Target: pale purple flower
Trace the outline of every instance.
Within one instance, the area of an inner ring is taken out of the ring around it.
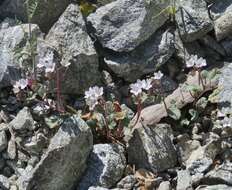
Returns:
[[[145,79],[141,80],[137,80],[137,82],[141,87],[141,88],[145,90],[149,90],[152,86],[152,80],[150,79]]]
[[[201,57],[200,57],[196,63],[195,64],[196,68],[199,68],[207,66],[206,60]]]
[[[44,66],[45,70],[46,73],[50,73],[54,72],[56,64],[55,65],[54,58],[54,53],[51,51],[49,51],[44,57],[40,57],[39,62],[37,65],[38,68],[43,68]]]
[[[103,87],[93,86],[95,87],[91,87],[87,90],[89,91],[85,91],[85,96],[86,104],[88,105],[90,110],[93,110],[94,108],[98,103],[99,98],[102,97],[103,93]]]
[[[207,66],[206,60],[201,57],[199,59],[197,55],[191,55],[190,59],[186,62],[186,67],[189,68],[194,67],[199,68]]]
[[[137,82],[130,85],[130,92],[136,96],[138,96],[141,92],[142,94],[142,84],[143,83]]]
[[[222,122],[223,127],[231,127],[231,118],[225,117]]]
[[[156,72],[155,71],[153,79],[158,80],[159,80],[163,77],[163,73],[160,71]]]
[[[28,85],[28,79],[21,79],[17,81],[16,81],[14,85],[13,86],[13,90],[16,94],[17,93],[21,90],[25,89]]]

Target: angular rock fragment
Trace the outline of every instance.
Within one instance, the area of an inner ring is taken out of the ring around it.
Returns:
[[[87,19],[92,25],[95,30],[95,35],[102,45],[102,46],[113,50],[119,52],[127,52],[132,50],[143,42],[147,40],[155,31],[163,25],[168,18],[168,12],[164,10],[169,6],[169,1],[157,1],[125,0],[118,0],[99,8],[96,12],[89,15]]]

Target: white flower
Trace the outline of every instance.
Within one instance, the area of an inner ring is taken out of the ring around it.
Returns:
[[[86,103],[89,107],[90,110],[93,110],[98,103],[99,102],[95,99],[88,98],[87,100],[86,98]]]
[[[222,122],[224,128],[225,127],[231,127],[231,118],[225,117]]]
[[[89,107],[90,110],[93,110],[94,108],[98,103],[99,98],[103,95],[103,87],[93,86],[95,87],[91,87],[87,90],[89,91],[85,91],[85,97],[86,103]]]
[[[191,55],[190,59],[186,62],[186,64],[187,68],[196,67],[196,68],[200,68],[206,66],[207,66],[206,60],[201,57],[199,59],[197,55]]]
[[[16,82],[13,86],[13,89],[14,93],[17,93],[21,90],[25,89],[28,85],[28,79],[21,79],[17,81]]]
[[[138,85],[140,85],[142,89],[147,90],[149,90],[152,86],[152,81],[153,80],[149,79],[144,80],[146,79],[142,80],[137,80]]]
[[[141,92],[142,94],[142,83],[138,82],[135,83],[130,85],[130,92],[136,96],[138,96]]]
[[[154,73],[154,77],[152,77],[156,80],[160,80],[163,76],[163,73],[160,71]]]
[[[196,67],[199,68],[207,66],[206,60],[201,57],[202,58],[199,58],[195,64]]]
[[[50,73],[54,72],[56,64],[55,63],[53,60],[54,60],[54,53],[51,51],[49,51],[44,57],[40,56],[39,63],[37,65],[38,68],[42,68],[45,67],[45,71],[46,73]]]

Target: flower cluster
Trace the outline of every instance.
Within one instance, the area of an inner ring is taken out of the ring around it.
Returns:
[[[91,87],[88,89],[89,90],[85,92],[85,97],[86,103],[89,107],[90,110],[93,110],[98,103],[98,100],[102,97],[103,93],[103,87],[93,86],[95,87]]]
[[[28,79],[21,79],[17,81],[16,81],[14,85],[13,84],[13,89],[14,93],[16,93],[21,92],[19,91],[25,89],[28,85],[29,84]]]
[[[163,77],[163,73],[160,71],[156,72],[155,72],[153,77],[149,78],[150,79],[137,80],[137,82],[130,85],[130,91],[133,95],[137,96],[141,93],[142,93],[143,90],[147,90],[146,91],[150,89],[151,87],[152,89],[152,84],[153,80],[159,80]]]
[[[39,63],[37,65],[38,68],[45,68],[45,72],[47,73],[51,73],[54,72],[56,64],[55,65],[54,58],[54,53],[51,51],[50,51],[43,57],[40,56]]]
[[[196,68],[201,68],[207,66],[206,60],[201,57],[199,59],[197,55],[191,55],[190,59],[188,60],[186,64],[187,68],[195,67]]]

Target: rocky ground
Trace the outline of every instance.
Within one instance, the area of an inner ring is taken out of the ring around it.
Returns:
[[[232,0],[175,0],[175,7],[167,0],[107,0],[70,2],[69,0],[46,0],[34,1],[29,5],[22,0],[1,0],[0,5],[0,190],[105,190],[109,189],[130,190],[232,190],[232,122],[231,118],[232,84]],[[115,98],[114,106],[128,114],[129,122],[123,124],[116,129],[106,129],[114,134],[110,138],[104,133],[99,133],[88,120],[84,98],[85,90],[94,85],[103,86],[105,99]],[[167,107],[173,114],[169,113],[162,102],[153,99],[146,102],[140,115],[136,114],[138,110],[132,100],[129,85],[137,80],[146,78],[157,70],[161,70],[165,74],[161,81],[162,91],[166,98]],[[63,73],[58,80],[46,75],[46,80],[42,79],[43,72],[38,73],[39,80],[20,93],[14,91],[15,81],[29,75],[28,63],[38,63],[52,62],[63,67],[55,73]],[[192,54],[206,59],[208,72],[218,69],[216,79],[205,79],[202,89],[194,96],[188,92],[182,92],[184,83],[198,84],[198,79],[187,66]],[[38,84],[46,84],[46,94],[43,86]],[[35,91],[32,85],[39,86]],[[176,101],[173,109],[172,100]],[[59,107],[60,100],[64,106]]]

